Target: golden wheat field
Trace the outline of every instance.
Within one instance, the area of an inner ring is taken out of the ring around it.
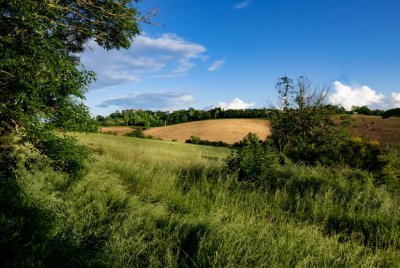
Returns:
[[[163,127],[151,128],[145,131],[145,134],[165,140],[175,140],[180,142],[184,142],[192,136],[197,136],[204,140],[215,141],[221,141],[232,144],[241,140],[250,132],[255,133],[262,139],[265,139],[270,132],[269,128],[269,124],[267,120],[259,119],[218,119],[216,120],[209,120],[199,121]]]
[[[109,127],[101,127],[100,129],[100,133],[105,134],[112,134],[116,135],[121,136],[128,133],[133,131],[133,129],[132,127],[124,126],[111,126]]]
[[[199,136],[202,140],[217,141],[221,141],[232,144],[240,140],[250,132],[256,133],[262,140],[270,134],[270,129],[268,120],[258,119],[219,119],[217,120],[209,120],[192,122],[162,127],[151,128],[145,131],[145,134],[165,140],[175,140],[180,142],[184,142],[192,136]],[[384,144],[395,144],[400,145],[400,118],[398,117],[383,119],[379,116],[352,115],[354,120],[349,129],[353,135],[379,140]],[[101,133],[112,134],[121,136],[132,131],[133,128],[125,126],[119,126],[115,127],[101,127]]]

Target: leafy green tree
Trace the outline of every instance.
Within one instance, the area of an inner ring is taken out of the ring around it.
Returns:
[[[358,106],[353,106],[353,111],[359,113],[357,114],[369,115],[371,114],[371,110],[366,106],[356,107]]]
[[[382,114],[382,118],[396,117],[400,117],[400,108],[393,108],[395,109],[390,109],[386,111]]]
[[[102,47],[108,49],[129,48],[132,38],[140,33],[139,22],[148,20],[139,14],[133,3],[138,1],[124,0],[9,0],[0,2],[0,174],[2,193],[6,193],[5,187],[16,178],[19,164],[29,154],[33,155],[38,154],[49,162],[52,166],[73,176],[79,175],[84,167],[83,160],[89,155],[70,137],[60,135],[55,131],[60,128],[67,130],[84,130],[86,122],[89,129],[93,128],[87,108],[82,103],[88,86],[94,78],[94,73],[87,71],[80,63],[78,54],[84,51],[88,42],[93,40]]]

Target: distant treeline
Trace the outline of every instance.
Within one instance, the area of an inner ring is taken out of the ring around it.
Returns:
[[[267,118],[270,110],[265,108],[259,109],[226,110],[219,108],[212,109],[207,111],[203,110],[198,110],[191,108],[187,110],[180,110],[172,112],[158,111],[156,112],[148,110],[135,110],[117,111],[105,117],[100,115],[96,116],[96,120],[100,125],[107,126],[123,126],[125,125],[134,126],[153,127],[169,125],[195,121],[211,119],[232,118]]]
[[[381,116],[383,118],[396,117],[400,117],[400,108],[396,108],[387,110],[386,111],[377,109],[376,110],[372,110],[365,106],[357,107],[359,106],[353,106],[352,111],[353,112],[358,114],[367,115]]]
[[[372,110],[367,107],[369,106],[353,106],[352,108],[352,112],[359,114],[366,115],[382,116],[384,112],[384,110],[378,110],[380,109]]]
[[[391,109],[386,111],[382,114],[382,118],[396,117],[400,117],[400,108],[394,108],[396,109]]]
[[[107,116],[98,115],[96,118],[97,124],[104,126],[133,126],[152,127],[163,126],[202,120],[213,119],[246,118],[264,118],[268,119],[270,113],[273,109],[262,108],[260,109],[246,109],[232,110],[234,109],[224,110],[221,108],[215,108],[207,111],[203,110],[197,110],[193,108],[189,108],[188,110],[179,110],[172,112],[144,110],[127,110],[114,112]],[[395,116],[400,116],[400,108],[392,109],[386,111],[382,110],[372,110],[365,106],[354,106],[351,112],[347,111],[342,107],[331,105],[326,105],[337,113],[335,114],[355,113],[365,115],[370,115],[381,116],[384,118]]]

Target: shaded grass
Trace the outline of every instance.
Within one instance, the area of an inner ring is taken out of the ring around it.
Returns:
[[[368,267],[396,267],[400,263],[399,244],[399,223],[398,198],[382,187],[375,186],[369,173],[347,169],[332,171],[321,167],[287,166],[275,173],[276,187],[255,188],[251,185],[238,182],[236,174],[229,173],[225,168],[224,160],[231,152],[227,149],[103,135],[79,135],[79,140],[94,152],[96,160],[86,177],[66,187],[61,187],[64,180],[61,175],[49,170],[24,175],[21,182],[31,207],[37,208],[50,218],[40,218],[37,213],[30,218],[38,222],[32,230],[16,229],[27,234],[35,233],[40,239],[28,237],[30,243],[13,259],[15,265],[62,267],[72,266],[89,267],[209,267],[268,266],[329,267],[333,266]]]

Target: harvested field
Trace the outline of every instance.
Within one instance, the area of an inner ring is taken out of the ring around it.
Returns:
[[[145,131],[145,135],[149,135],[166,140],[175,140],[183,142],[191,136],[198,136],[204,140],[215,141],[222,141],[233,144],[241,139],[250,132],[256,133],[259,137],[263,139],[270,134],[269,121],[260,119],[219,119],[217,120],[211,120],[199,121],[163,127],[151,128]],[[393,144],[400,145],[400,118],[398,117],[383,119],[379,116],[353,115],[354,121],[349,129],[352,134],[356,136],[360,136],[381,141],[384,144]],[[119,126],[115,127],[102,127],[100,132],[121,136],[132,131],[134,127]]]
[[[400,145],[400,117],[395,117],[383,119],[379,116],[356,115],[352,117],[355,119],[349,131],[354,135],[365,137],[371,139],[375,139],[381,141],[382,144],[393,144]]]
[[[102,127],[100,128],[100,132],[103,134],[111,134],[119,136],[121,136],[125,134],[133,131],[133,129],[132,127],[124,126],[112,126],[110,127]]]
[[[145,131],[145,134],[165,140],[175,140],[180,142],[184,142],[192,136],[197,136],[204,140],[215,141],[221,141],[232,144],[241,140],[250,132],[255,133],[261,138],[264,139],[270,134],[268,120],[258,119],[219,119],[217,120],[209,120],[199,121],[163,127],[151,128]]]

